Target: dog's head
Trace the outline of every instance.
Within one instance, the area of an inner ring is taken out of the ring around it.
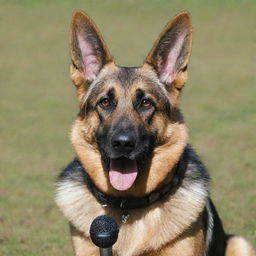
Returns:
[[[178,108],[178,103],[180,92],[187,78],[187,65],[191,50],[191,42],[192,38],[190,18],[188,12],[183,12],[173,18],[165,27],[141,67],[120,67],[115,64],[97,28],[86,14],[79,12],[75,12],[72,20],[70,33],[71,65],[71,78],[76,86],[80,110],[79,114],[72,128],[72,142],[78,156],[95,185],[102,191],[116,195],[141,195],[149,192],[158,187],[168,175],[172,175],[171,170],[178,161],[186,143],[187,132]]]

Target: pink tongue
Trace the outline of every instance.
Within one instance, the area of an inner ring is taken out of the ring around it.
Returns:
[[[133,184],[137,176],[137,166],[136,161],[127,159],[128,158],[118,158],[120,159],[115,159],[110,161],[110,169],[109,173],[110,181],[111,185],[117,190],[123,191],[129,189]]]

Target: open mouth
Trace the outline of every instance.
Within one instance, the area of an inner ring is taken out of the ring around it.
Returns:
[[[124,157],[120,157],[120,158],[110,160],[109,176],[111,185],[117,190],[122,191],[129,190],[127,189],[131,188],[135,181],[138,173],[137,162]]]

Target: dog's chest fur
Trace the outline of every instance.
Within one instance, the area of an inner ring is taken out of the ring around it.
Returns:
[[[89,231],[90,225],[95,217],[105,214],[113,216],[119,223],[120,229],[118,240],[113,249],[116,254],[120,256],[133,255],[141,254],[142,252],[159,251],[159,255],[165,255],[166,252],[172,250],[178,250],[178,247],[186,248],[186,242],[191,250],[200,250],[196,248],[191,249],[191,245],[195,244],[189,240],[194,239],[201,240],[198,237],[202,236],[200,229],[200,215],[203,211],[208,194],[208,176],[191,148],[187,147],[185,155],[188,159],[184,178],[178,188],[173,191],[167,198],[145,208],[132,210],[129,211],[130,217],[127,223],[121,223],[121,211],[117,209],[105,208],[98,202],[88,189],[84,182],[84,170],[78,167],[64,170],[63,174],[59,178],[57,186],[56,202],[73,227],[79,231],[85,238],[89,238]],[[179,245],[179,237],[181,238],[183,245]],[[189,232],[185,231],[189,228]]]

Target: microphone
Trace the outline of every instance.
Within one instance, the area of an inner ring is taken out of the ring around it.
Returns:
[[[103,215],[96,217],[93,221],[90,227],[90,236],[93,243],[100,248],[100,256],[112,256],[112,245],[117,241],[119,229],[117,224],[115,220],[111,217],[106,215]]]

